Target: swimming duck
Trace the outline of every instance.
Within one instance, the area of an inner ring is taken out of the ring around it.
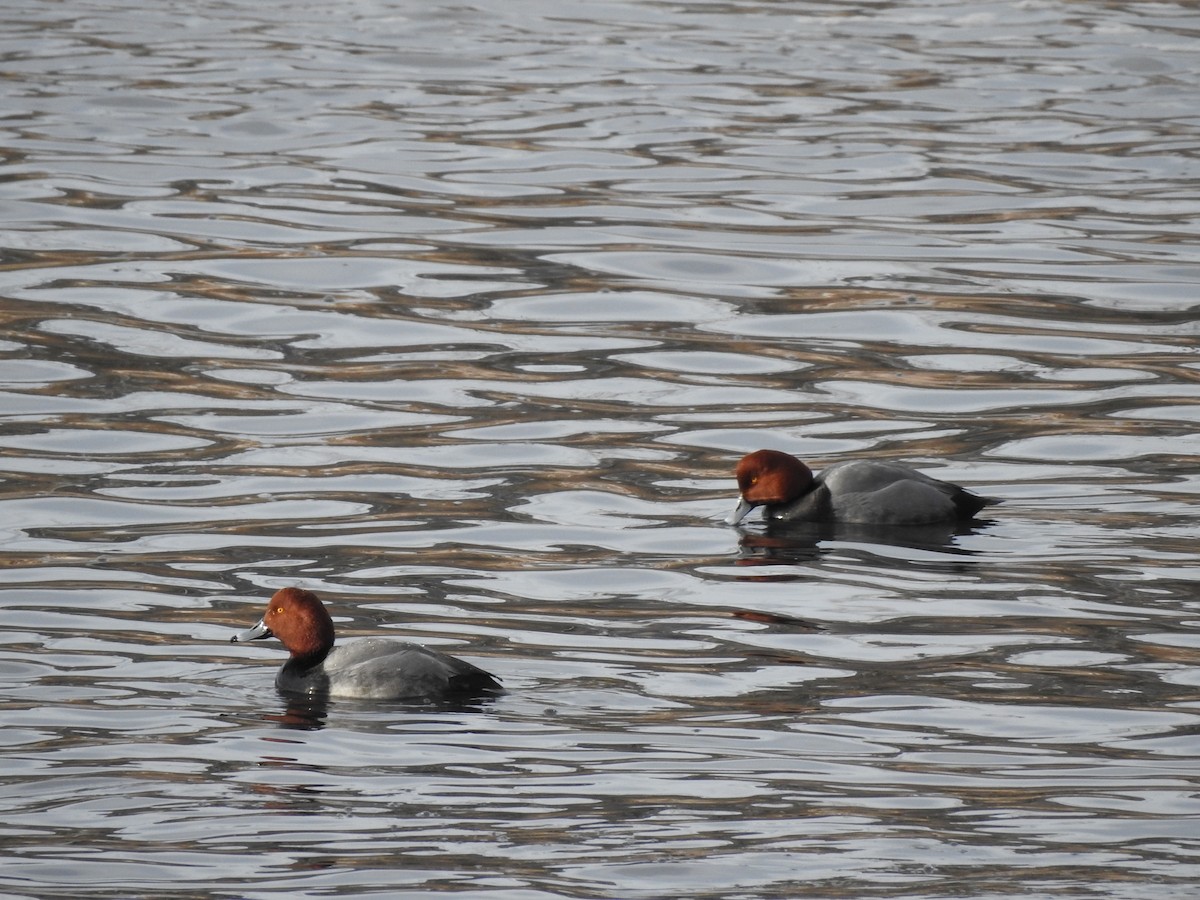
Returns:
[[[420,645],[387,638],[362,638],[334,648],[334,624],[321,601],[310,591],[292,587],[280,589],[272,597],[260,623],[230,638],[236,644],[276,636],[291,655],[278,672],[275,684],[279,691],[370,699],[401,699],[434,698],[498,691],[502,689],[495,677],[470,663]]]
[[[765,506],[765,517],[772,521],[809,522],[833,522],[880,525],[922,525],[968,520],[996,500],[977,495],[957,485],[933,478],[907,466],[885,461],[852,461],[831,465],[815,477],[806,464],[791,455],[776,450],[760,450],[742,457],[735,470],[741,497],[726,524],[737,525],[754,507]]]

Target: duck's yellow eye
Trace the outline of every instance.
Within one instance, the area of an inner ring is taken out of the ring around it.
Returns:
[[[284,608],[282,607],[277,607],[275,610],[276,614],[283,614],[284,612]]]
[[[750,484],[752,485],[756,484],[758,480],[758,476],[757,475],[750,477]]]

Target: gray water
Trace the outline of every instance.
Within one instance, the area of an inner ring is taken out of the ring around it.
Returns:
[[[0,12],[0,415],[0,709],[0,889],[5,897],[796,898],[1186,898],[1200,890],[1200,635],[1198,629],[1200,20],[1187,2],[531,2],[133,3],[35,0]],[[817,466],[855,457],[899,459],[1004,501],[961,533],[730,529],[735,459],[762,446],[792,451]],[[440,647],[495,671],[508,692],[472,704],[298,703],[274,692],[279,644],[229,645],[284,585],[316,589],[345,637],[383,633]]]

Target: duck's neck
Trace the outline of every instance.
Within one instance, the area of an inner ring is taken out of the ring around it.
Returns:
[[[332,644],[304,653],[294,653],[285,664],[286,669],[301,675],[305,674],[320,665],[328,655],[332,648]]]

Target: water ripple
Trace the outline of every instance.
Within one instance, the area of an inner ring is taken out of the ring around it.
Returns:
[[[315,4],[65,7],[38,1],[5,12],[0,215],[0,478],[5,519],[0,615],[3,889],[18,897],[485,894],[489,897],[1089,896],[1132,899],[1190,897],[1196,882],[1197,476],[1195,29],[1187,4],[594,4]],[[229,645],[285,583],[320,591],[344,637],[385,633],[445,648],[496,671],[509,692],[467,704],[383,705],[282,697],[272,690],[277,644]],[[855,455],[904,460],[1003,501],[973,526],[921,529],[726,527],[736,457],[764,445],[800,454],[817,467]]]

